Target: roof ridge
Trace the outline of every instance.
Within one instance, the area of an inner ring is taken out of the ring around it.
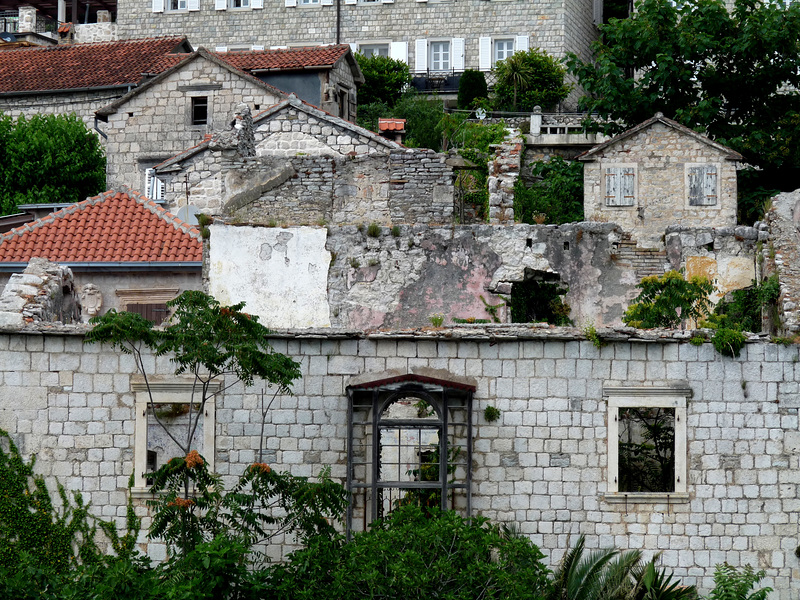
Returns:
[[[183,232],[198,240],[201,239],[200,231],[191,225],[145,196],[138,192],[126,188],[128,197],[141,205],[159,218],[172,225],[175,229]]]

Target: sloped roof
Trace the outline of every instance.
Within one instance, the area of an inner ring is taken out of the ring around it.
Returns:
[[[178,60],[168,64],[173,58],[169,56],[161,57],[158,64],[166,67],[155,77],[147,81],[94,113],[105,120],[110,115],[116,113],[119,108],[135,97],[143,93],[152,87],[157,85],[173,73],[179,71],[188,64],[201,57],[243,78],[279,98],[286,98],[286,93],[223,60],[219,56],[202,47],[190,54],[179,55]]]
[[[702,143],[714,148],[723,154],[727,154],[727,160],[744,160],[741,154],[714,141],[708,137],[693,130],[671,119],[665,117],[659,112],[649,119],[632,128],[627,130],[616,136],[604,142],[577,156],[576,160],[591,161],[595,159],[597,154],[627,138],[634,135],[658,122],[678,131]]]
[[[191,49],[186,37],[163,37],[136,40],[17,49],[0,52],[0,94],[65,91],[78,89],[114,87],[138,84],[144,73],[157,73],[175,64]]]
[[[378,118],[378,128],[380,132],[387,131],[398,131],[403,132],[405,129],[406,119],[392,118]]]
[[[55,212],[0,236],[0,263],[26,263],[33,257],[43,257],[55,262],[70,263],[181,263],[202,261],[202,247],[199,231],[171,214],[147,198],[133,191],[122,189],[122,191],[111,190]]]
[[[348,55],[350,48],[346,43],[337,45],[300,47],[243,52],[216,53],[222,60],[243,71],[261,72],[266,71],[285,71],[315,69],[331,68],[340,60]],[[361,73],[353,59],[352,61],[356,66],[357,74],[356,78],[357,82],[362,78]]]
[[[322,120],[330,122],[375,141],[381,145],[393,150],[404,150],[405,146],[383,137],[373,132],[344,119],[337,117],[298,98],[294,94],[290,94],[288,98],[261,112],[253,118],[253,125],[255,129],[260,123],[283,110],[293,107]],[[154,167],[157,173],[162,173],[179,169],[181,162],[207,150],[211,142],[210,138],[162,162]]]

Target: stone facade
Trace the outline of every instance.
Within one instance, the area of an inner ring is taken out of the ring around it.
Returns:
[[[328,465],[339,482],[346,480],[347,388],[351,378],[391,369],[406,371],[428,366],[475,379],[472,511],[500,522],[515,523],[555,564],[580,532],[586,535],[588,548],[613,546],[661,553],[661,561],[686,583],[697,583],[704,593],[711,589],[714,564],[725,562],[765,569],[776,600],[795,599],[800,589],[796,576],[800,485],[797,348],[750,342],[739,359],[722,358],[708,343],[697,347],[668,336],[629,337],[631,332],[599,331],[608,341],[600,350],[574,330],[460,326],[437,331],[409,331],[402,333],[307,332],[273,338],[273,347],[300,360],[303,377],[294,384],[294,396],[277,398],[267,418],[265,463],[309,477]],[[97,514],[122,524],[134,457],[136,381],[133,359],[100,346],[83,345],[80,328],[61,334],[53,328],[0,333],[0,427],[10,431],[24,454],[37,454],[36,469],[54,486],[56,478],[69,490],[80,490]],[[609,492],[608,401],[616,386],[653,389],[678,386],[691,390],[686,409],[687,493],[649,501],[630,495],[623,501]],[[215,467],[227,484],[255,460],[259,442],[259,384],[248,390],[234,386],[216,401],[213,454]],[[145,363],[169,382],[173,368],[167,357],[145,357]],[[488,404],[501,410],[500,421],[487,423],[481,414]],[[162,547],[145,539],[139,541],[156,558],[164,556]],[[144,499],[139,499],[136,511],[148,521]],[[275,557],[291,547],[271,548]]]
[[[23,272],[11,275],[10,279],[2,289],[0,296],[0,327],[21,326],[27,322],[52,322],[73,323],[79,321],[81,310],[72,272],[69,268],[58,265],[39,258],[33,258]]]
[[[107,21],[93,23],[74,25],[74,34],[73,43],[90,43],[116,41],[119,39],[118,35],[117,24]],[[108,11],[98,11],[99,13]]]
[[[252,107],[266,107],[274,104],[282,98],[282,92],[230,67],[208,53],[201,50],[175,67],[142,85],[97,113],[108,122],[100,127],[107,136],[107,187],[127,185],[134,189],[143,189],[145,185],[145,170],[189,147],[202,142],[205,136],[214,130],[224,128],[235,106],[242,101]],[[203,119],[193,113],[193,106],[202,99],[206,108]]]
[[[772,204],[765,216],[765,224],[770,233],[770,241],[765,244],[759,257],[765,264],[765,270],[768,275],[778,274],[781,286],[780,307],[783,320],[782,327],[785,332],[792,335],[800,334],[800,277],[798,249],[798,236],[800,220],[800,189],[793,192],[780,194],[772,199]]]
[[[665,229],[671,225],[719,227],[732,227],[736,225],[736,161],[741,160],[740,155],[660,115],[581,155],[578,159],[586,161],[584,172],[584,206],[586,219],[616,222],[644,247],[662,246]],[[698,190],[694,184],[695,170],[701,179]]]
[[[16,119],[20,114],[28,117],[38,114],[76,114],[91,130],[95,125],[95,112],[100,109],[123,96],[127,90],[123,87],[117,89],[74,92],[70,91],[48,94],[39,93],[12,95],[4,94],[0,99],[0,112]]]

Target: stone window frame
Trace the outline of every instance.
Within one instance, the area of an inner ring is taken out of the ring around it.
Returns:
[[[151,403],[151,393],[153,403],[158,405],[171,404],[188,404],[191,399],[193,390],[197,391],[197,384],[194,378],[187,378],[168,380],[157,380],[152,377],[133,376],[131,380],[131,390],[135,396],[134,457],[134,481],[131,492],[134,497],[152,497],[145,475],[147,471],[147,411]],[[220,391],[222,383],[218,381],[211,381],[208,387],[209,396],[204,407],[203,422],[203,440],[202,449],[198,450],[205,458],[209,471],[213,472],[215,463],[216,411],[216,393]]]
[[[602,203],[605,208],[620,209],[631,209],[637,205],[639,197],[639,189],[638,163],[617,163],[605,162],[601,164],[601,174]],[[615,202],[610,202],[607,188],[608,176],[611,170],[617,171],[616,175],[625,175],[624,171],[632,171],[633,180],[632,187],[632,195],[629,202],[624,202],[624,192],[622,188],[617,196],[621,199]]]
[[[671,504],[689,502],[689,495],[687,489],[687,404],[692,395],[692,389],[687,386],[663,387],[617,387],[609,386],[603,388],[603,395],[606,399],[608,412],[607,419],[607,489],[603,499],[609,503],[648,503],[665,502]],[[662,408],[673,408],[675,413],[674,437],[674,453],[675,492],[622,492],[618,490],[619,431],[618,414],[619,409],[627,407]]]
[[[698,162],[694,163],[685,163],[684,168],[684,184],[686,203],[686,207],[691,209],[711,207],[718,208],[720,204],[720,198],[719,198],[721,163],[709,162]],[[713,188],[713,194],[709,194],[709,187],[706,179],[704,186],[704,197],[706,200],[713,195],[714,203],[706,201],[701,203],[692,203],[690,179],[692,171],[706,171],[707,175],[710,168],[713,168],[714,179]]]

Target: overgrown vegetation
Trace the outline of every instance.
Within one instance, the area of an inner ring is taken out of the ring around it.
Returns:
[[[573,321],[569,317],[571,306],[561,298],[567,293],[568,289],[559,283],[543,281],[531,278],[525,281],[513,284],[510,304],[512,321],[516,323],[539,322],[544,322],[559,326],[573,325]]]
[[[651,276],[643,278],[637,286],[641,291],[628,308],[622,318],[624,324],[638,328],[647,329],[660,327],[667,328],[681,327],[689,320],[697,321],[708,315],[711,306],[709,296],[713,291],[713,283],[706,278],[693,277],[686,281],[682,271],[672,270],[661,276]]]
[[[359,102],[359,113],[362,109],[362,105],[369,105],[379,103],[392,108],[401,97],[407,87],[412,82],[408,64],[401,60],[375,54],[368,57],[360,53],[356,53],[355,57],[364,76],[365,82],[359,88],[358,98]]]
[[[97,135],[87,130],[83,122],[74,115],[37,115],[27,118],[22,114],[15,120],[7,115],[0,116],[0,216],[16,213],[18,205],[32,203],[70,203],[80,201],[104,191],[106,162],[104,152]]]
[[[701,325],[715,329],[723,328],[757,333],[762,331],[763,315],[773,324],[777,322],[777,304],[780,294],[780,282],[777,274],[774,274],[759,284],[754,280],[750,288],[740,290],[736,290],[730,293],[731,301],[723,300],[719,302],[710,316]]]
[[[531,224],[558,224],[582,221],[584,217],[583,196],[583,164],[576,161],[567,161],[560,157],[554,156],[547,161],[533,162],[532,175],[537,179],[531,187],[527,187],[521,177],[516,181],[514,193],[514,213],[516,221]]]
[[[488,88],[484,72],[468,69],[461,74],[459,82],[458,96],[457,100],[459,109],[470,109],[474,107],[476,100],[486,100],[488,96]]]
[[[567,70],[560,61],[538,48],[533,48],[527,51],[519,51],[497,63],[494,69],[496,80],[492,102],[494,110],[506,110],[528,112],[538,105],[545,111],[550,110],[569,95],[571,87],[563,82]]]

